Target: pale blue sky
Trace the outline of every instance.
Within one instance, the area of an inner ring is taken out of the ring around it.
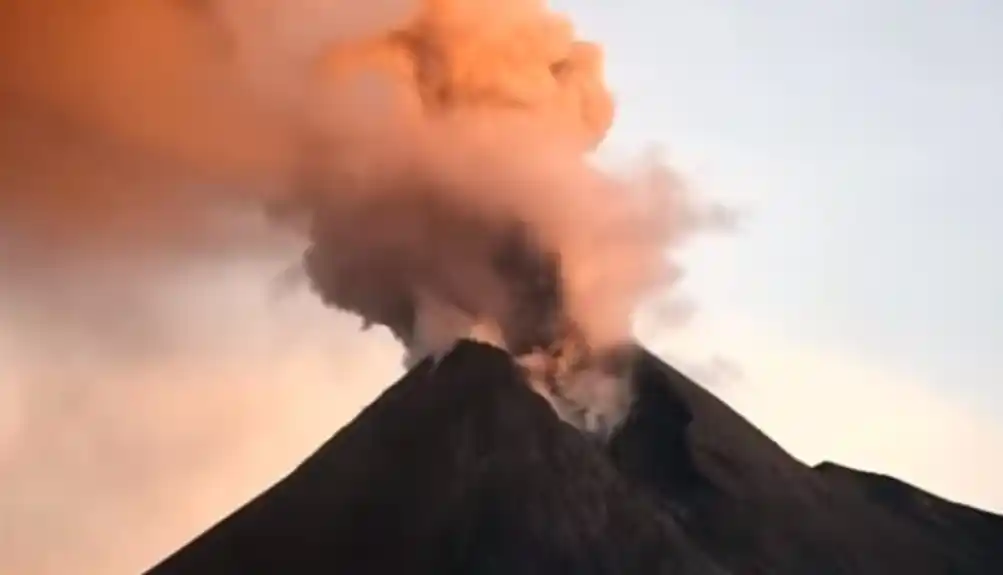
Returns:
[[[994,0],[659,0],[559,0],[551,4],[570,14],[582,33],[606,44],[609,79],[620,103],[611,144],[635,149],[649,142],[663,143],[679,168],[702,190],[751,210],[741,236],[706,244],[692,258],[690,288],[710,311],[749,315],[794,339],[845,350],[922,379],[1003,419],[1003,278],[1003,266],[994,249],[1003,239],[1003,4]]]

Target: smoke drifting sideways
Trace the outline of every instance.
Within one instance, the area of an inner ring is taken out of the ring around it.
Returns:
[[[362,3],[339,0],[32,0],[0,0],[0,264],[29,300],[87,283],[88,288],[160,277],[178,282],[196,264],[275,256],[306,248],[302,269],[325,303],[390,329],[411,350],[431,347],[416,330],[419,316],[446,315],[493,326],[503,344],[518,352],[546,349],[539,372],[558,371],[629,339],[632,314],[646,296],[672,287],[681,273],[668,255],[694,232],[730,222],[726,211],[699,203],[672,172],[655,160],[619,174],[597,168],[591,156],[613,122],[614,101],[604,83],[602,53],[595,44],[578,40],[570,23],[537,0],[384,0]]]
[[[128,569],[115,562],[122,549],[89,563],[83,557],[102,542],[129,539],[120,526],[143,522],[129,514],[148,504],[162,520],[171,509],[185,515],[174,527],[196,530],[240,500],[234,496],[178,504],[180,476],[192,468],[246,487],[247,496],[296,460],[274,438],[297,430],[305,407],[327,406],[355,381],[388,382],[393,375],[381,362],[387,342],[371,355],[358,354],[344,316],[324,317],[319,303],[305,304],[274,333],[269,310],[253,311],[265,298],[243,298],[242,290],[259,291],[275,271],[302,259],[302,271],[324,302],[389,329],[412,350],[428,346],[415,331],[430,314],[494,323],[510,348],[560,346],[570,340],[598,350],[627,336],[630,315],[646,294],[672,288],[680,273],[667,256],[689,236],[729,219],[713,206],[703,206],[658,161],[644,160],[621,175],[597,168],[591,156],[613,121],[613,99],[604,85],[600,47],[576,39],[570,23],[533,0],[0,0],[0,356],[0,485],[0,506],[20,536],[0,537],[0,564],[19,572],[133,572],[155,557],[137,548]],[[249,451],[269,450],[276,461],[259,485],[247,486],[248,470],[222,471],[238,443]],[[323,414],[314,414],[311,436],[296,444],[304,452],[331,431]],[[195,533],[174,531],[161,553]],[[277,388],[234,388],[232,382],[278,384]],[[273,340],[303,343],[295,349],[275,350]],[[330,378],[337,391],[318,391]]]

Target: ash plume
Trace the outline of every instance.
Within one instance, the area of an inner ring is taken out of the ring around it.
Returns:
[[[681,273],[667,255],[694,231],[727,221],[722,211],[700,204],[660,162],[643,162],[634,173],[616,174],[597,168],[589,157],[613,122],[614,102],[604,83],[602,49],[576,37],[570,22],[537,0],[384,0],[362,4],[345,0],[32,0],[0,0],[0,220],[20,262],[43,254],[85,269],[90,259],[133,259],[151,265],[151,255],[253,254],[287,247],[274,232],[281,227],[308,247],[303,266],[312,286],[329,305],[359,315],[366,323],[386,326],[411,350],[433,351],[429,315],[488,327],[494,338],[539,372],[564,372],[629,339],[632,313],[646,296],[672,286]],[[275,227],[245,216],[264,210]]]

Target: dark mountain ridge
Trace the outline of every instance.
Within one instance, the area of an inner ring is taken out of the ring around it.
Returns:
[[[531,390],[508,353],[466,340],[439,362],[425,360],[389,389],[288,476],[149,571],[147,575],[360,573],[497,574],[841,574],[996,575],[1003,572],[1003,518],[932,496],[905,483],[828,464],[812,468],[801,463],[714,396],[643,349],[637,356],[634,379],[638,400],[620,431],[607,443],[596,441],[560,420],[543,398]]]

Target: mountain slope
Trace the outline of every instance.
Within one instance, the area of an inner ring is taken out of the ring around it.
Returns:
[[[325,573],[533,574],[574,573],[720,573],[668,515],[661,514],[647,496],[630,488],[608,459],[583,436],[554,417],[548,404],[527,387],[507,354],[495,348],[464,342],[435,367],[427,361],[417,367],[285,479],[151,571],[152,575],[184,574]]]
[[[630,421],[612,443],[611,452],[618,468],[644,490],[654,492],[696,542],[722,565],[743,574],[809,573],[816,574],[879,574],[888,573],[933,574],[987,574],[1003,572],[1003,518],[972,510],[934,497],[902,482],[896,483],[906,497],[937,502],[922,508],[914,505],[908,510],[894,503],[877,503],[868,494],[871,475],[846,469],[837,478],[830,464],[813,469],[799,462],[734,411],[685,376],[644,351],[635,377],[641,398]]]
[[[872,476],[827,464],[814,469],[797,461],[721,401],[642,349],[634,378],[640,397],[625,425],[608,445],[598,444],[559,420],[544,400],[528,389],[510,357],[499,349],[464,341],[436,365],[429,360],[416,367],[286,478],[149,571],[149,575],[365,573],[590,574],[924,574],[989,575],[1003,572],[1003,518],[954,505],[899,482],[889,489]]]

